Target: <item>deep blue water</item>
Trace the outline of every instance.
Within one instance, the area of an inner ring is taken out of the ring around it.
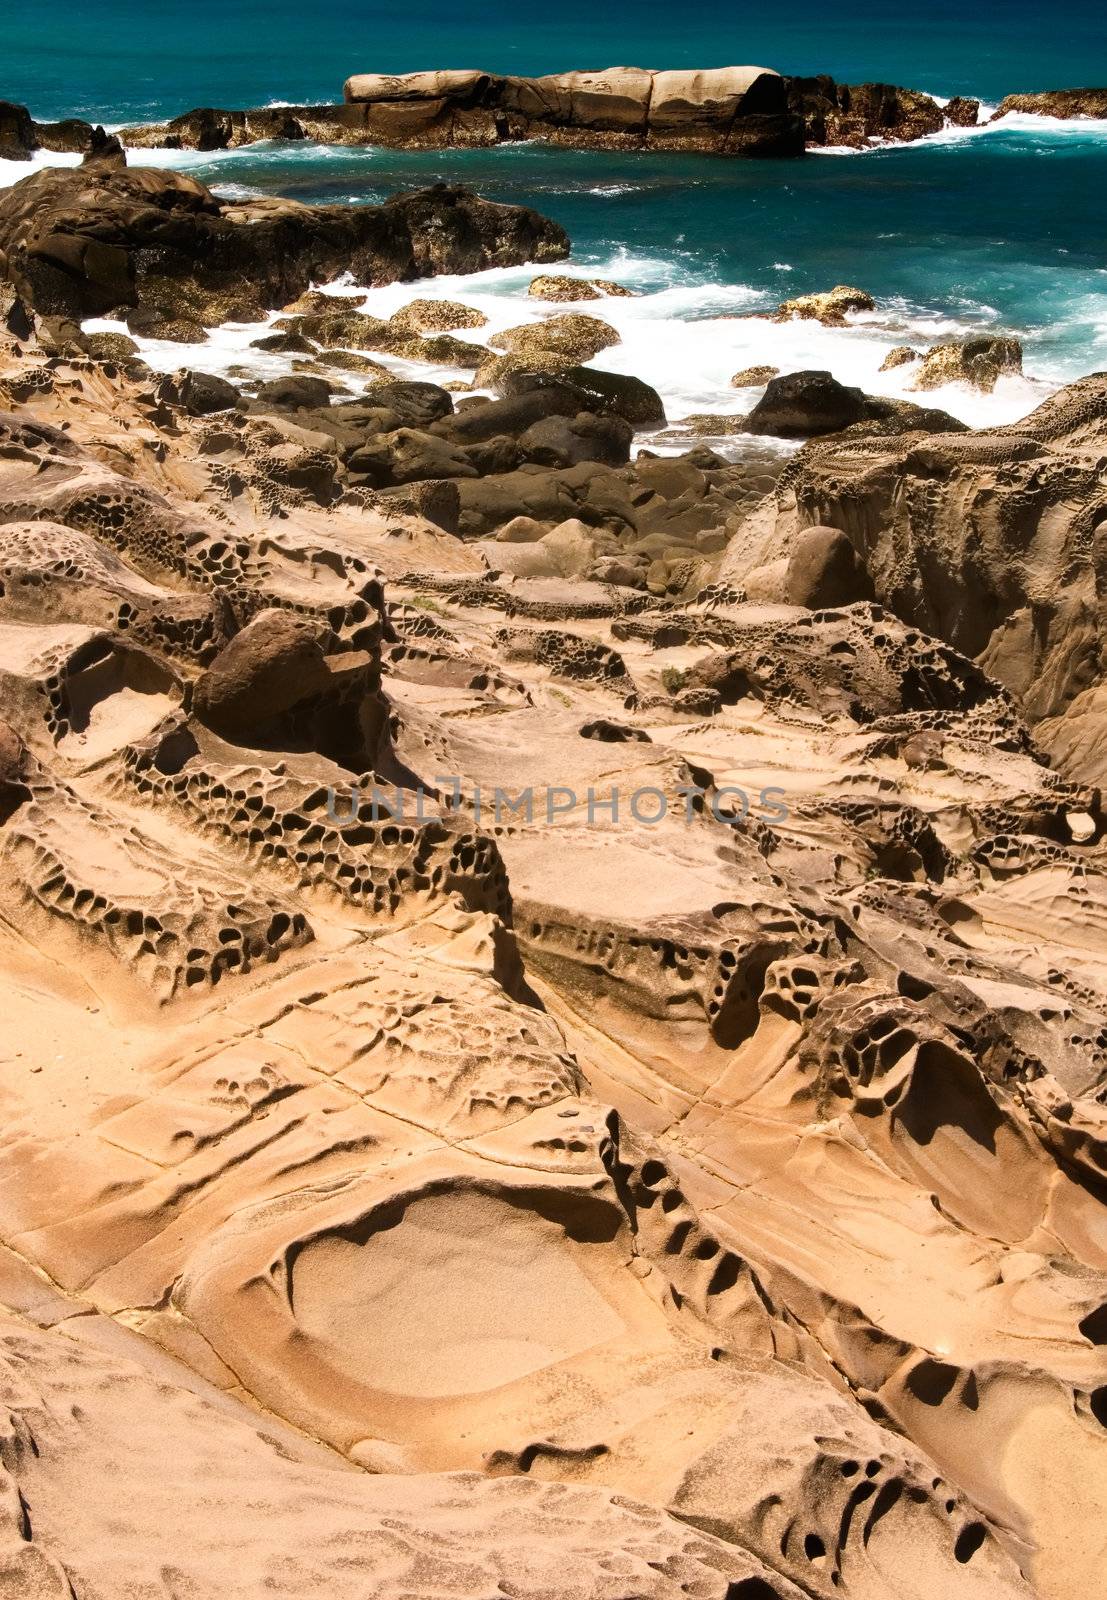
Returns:
[[[341,84],[352,71],[406,71],[435,66],[469,66],[528,74],[622,63],[697,67],[753,62],[789,72],[825,71],[851,82],[880,79],[945,94],[970,93],[997,100],[1004,92],[1107,82],[1107,9],[1100,0],[1013,0],[973,5],[961,0],[920,0],[906,8],[880,0],[793,0],[785,7],[749,0],[571,0],[540,7],[494,0],[274,0],[45,0],[1,0],[0,96],[27,103],[42,118],[71,112],[111,120],[170,115],[195,105],[254,106],[274,98],[301,101],[341,99]]]

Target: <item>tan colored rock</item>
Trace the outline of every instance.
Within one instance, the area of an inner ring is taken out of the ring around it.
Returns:
[[[898,346],[889,351],[881,365],[879,371],[893,370],[921,359],[919,352],[908,346]]]
[[[839,284],[829,291],[807,294],[782,302],[771,320],[782,322],[793,319],[816,320],[829,327],[847,326],[846,313],[875,310],[875,300],[866,291]]]
[[[1022,348],[1017,338],[981,336],[972,339],[934,346],[925,355],[912,387],[917,390],[930,390],[952,383],[965,383],[984,392],[992,392],[999,377],[1006,374],[1016,375],[1022,372]]]
[[[616,329],[600,319],[580,313],[567,313],[534,323],[517,326],[494,335],[490,342],[493,347],[516,356],[539,354],[566,358],[574,364],[586,362],[604,349],[620,342],[620,337]]]
[[[738,388],[758,387],[767,383],[773,378],[779,375],[780,368],[770,365],[758,365],[742,369],[733,376],[730,381],[731,387]]]
[[[347,79],[344,88],[345,100],[349,102],[436,99],[469,93],[486,80],[486,75],[475,71],[455,70],[417,71],[406,75],[372,74],[358,74]]]
[[[475,307],[445,300],[417,299],[393,314],[388,325],[403,334],[445,333],[460,328],[478,328],[487,324],[487,317]]]

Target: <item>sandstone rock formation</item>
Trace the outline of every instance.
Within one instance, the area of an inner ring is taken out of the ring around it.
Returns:
[[[144,1594],[552,1600],[1070,1600],[1097,1592],[1107,1524],[1107,978],[1107,819],[1101,799],[1105,378],[1076,383],[1017,426],[978,434],[807,373],[772,380],[761,419],[819,434],[789,458],[754,438],[734,463],[704,447],[629,461],[635,381],[595,372],[515,373],[493,400],[394,377],[344,401],[303,375],[215,410],[201,382],[58,346],[35,319],[0,355],[0,1369],[0,1590],[57,1599]],[[538,220],[440,194],[382,208],[396,260],[557,242]],[[4,213],[7,266],[31,298],[61,282],[39,242],[80,237],[75,299],[110,277],[84,206],[61,232],[62,191],[47,186],[37,219],[27,194]],[[194,241],[256,226],[173,181],[162,195],[191,296],[215,292]],[[249,290],[286,304],[307,282],[281,263]],[[84,172],[65,205],[94,182],[112,229],[129,190]],[[338,218],[289,223],[293,237],[343,238]],[[145,303],[151,264],[136,247],[134,303]],[[425,240],[455,211],[461,245]],[[310,297],[291,317],[332,315]]]
[[[198,107],[164,123],[126,128],[121,135],[126,145],[215,150],[272,138],[408,148],[485,147],[532,138],[580,148],[706,151],[731,156],[798,156],[808,146],[862,146],[875,141],[907,141],[931,135],[951,123],[968,126],[977,122],[978,102],[957,97],[944,107],[927,94],[886,84],[844,85],[829,77],[787,78],[766,67],[654,71],[631,66],[527,78],[467,70],[436,70],[399,74],[356,74],[347,81],[343,104],[231,110]]]

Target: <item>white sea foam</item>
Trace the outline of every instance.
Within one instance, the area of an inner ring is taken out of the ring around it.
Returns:
[[[65,152],[37,151],[27,160],[0,159],[0,188],[7,188],[18,182],[32,173],[45,167],[72,167],[80,164],[82,158],[79,153]]]
[[[386,318],[415,297],[459,301],[482,311],[489,320],[483,328],[459,330],[465,340],[484,344],[506,328],[574,309],[600,317],[618,330],[620,342],[602,351],[589,366],[642,378],[660,391],[671,423],[693,414],[734,414],[749,410],[760,391],[730,387],[733,373],[749,366],[772,365],[784,372],[812,369],[830,370],[839,381],[878,395],[910,399],[944,409],[973,426],[995,425],[1020,419],[1057,388],[1060,378],[1004,377],[989,396],[959,384],[921,394],[911,391],[914,364],[880,372],[884,358],[895,345],[909,344],[918,349],[976,331],[996,320],[987,307],[971,306],[965,319],[892,300],[875,312],[854,316],[846,328],[830,329],[812,321],[773,322],[755,313],[765,298],[747,286],[680,282],[670,261],[618,252],[602,261],[558,265],[567,276],[614,278],[638,289],[637,295],[550,305],[527,295],[533,265],[363,289],[346,277],[324,288],[375,316]],[[262,381],[294,371],[292,357],[254,349],[251,342],[265,335],[279,312],[258,324],[224,324],[199,346],[139,338],[142,356],[155,370],[168,371],[184,366]],[[366,353],[400,377],[442,382],[470,376],[456,369],[406,361],[371,351]],[[335,370],[333,377],[355,394],[365,391],[367,379]],[[97,320],[85,328],[122,331],[119,325]]]

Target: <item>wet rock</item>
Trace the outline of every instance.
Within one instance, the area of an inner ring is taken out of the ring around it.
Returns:
[[[622,418],[636,428],[650,428],[664,425],[665,415],[663,403],[659,394],[652,386],[633,375],[609,372],[576,366],[566,369],[565,378],[588,395],[590,409],[607,412]]]
[[[1075,88],[1031,93],[1016,93],[1004,97],[990,120],[996,121],[1012,113],[1018,112],[1064,119],[1079,117],[1107,119],[1107,88]]]
[[[730,386],[735,388],[758,387],[768,383],[772,379],[779,375],[780,368],[770,365],[756,365],[741,370],[733,375],[730,381]]]
[[[1000,375],[1022,372],[1022,346],[1016,338],[982,336],[962,341],[935,346],[926,353],[913,385],[916,390],[934,389],[955,382],[966,383],[985,392],[992,392]]]
[[[781,322],[792,320],[816,320],[828,327],[847,327],[846,313],[875,310],[875,300],[865,291],[840,284],[829,291],[807,294],[781,303],[771,320]]]
[[[525,458],[543,466],[566,467],[585,461],[595,461],[614,466],[622,465],[629,460],[633,430],[630,424],[615,416],[599,417],[583,412],[572,418],[548,417],[534,424],[519,436],[519,447]]]
[[[580,364],[590,360],[602,350],[620,342],[620,335],[609,323],[582,313],[567,313],[535,323],[511,328],[493,336],[490,342],[494,348],[516,355],[549,354],[566,358],[574,364]]]
[[[787,99],[789,108],[803,118],[806,141],[809,145],[863,148],[875,140],[910,141],[939,132],[945,124],[946,113],[932,97],[921,92],[881,83],[850,85],[838,83],[828,75],[813,77],[795,77],[787,80]]]
[[[251,348],[273,353],[316,355],[316,347],[310,340],[299,334],[291,332],[277,332],[251,341]]]
[[[919,352],[908,346],[897,346],[888,352],[879,370],[884,371],[893,370],[901,366],[917,361],[921,359]]]
[[[83,335],[83,345],[87,354],[97,361],[126,361],[139,354],[139,345],[127,335],[109,332],[100,332]]]
[[[491,267],[561,259],[570,248],[564,230],[532,210],[484,201],[465,189],[443,185],[391,197],[383,206],[309,206],[269,196],[225,203],[184,173],[164,169],[122,168],[98,162],[86,167],[39,169],[0,195],[0,243],[9,276],[30,307],[45,312],[87,318],[122,306],[155,308],[162,320],[224,321],[231,301],[247,302],[257,315],[292,300],[312,283],[349,270],[359,281],[381,283],[447,272],[467,273]]]
[[[452,301],[428,299],[416,299],[389,318],[389,326],[402,333],[420,335],[430,332],[441,333],[460,328],[479,328],[485,326],[488,319],[484,313],[473,307]]]
[[[454,409],[451,395],[439,385],[415,380],[397,380],[391,377],[371,386],[366,397],[367,403],[386,408],[400,418],[405,425],[413,427],[425,427],[451,415]]]
[[[528,290],[529,296],[546,301],[571,303],[596,300],[606,297],[630,297],[635,292],[609,280],[583,278],[550,274],[538,276],[531,281]]]
[[[307,410],[329,405],[331,395],[337,391],[338,386],[325,379],[306,375],[283,377],[261,384],[256,392],[256,400],[259,405],[271,405],[283,410]]]
[[[37,144],[33,121],[26,106],[0,100],[0,159],[16,161],[29,160]]]

